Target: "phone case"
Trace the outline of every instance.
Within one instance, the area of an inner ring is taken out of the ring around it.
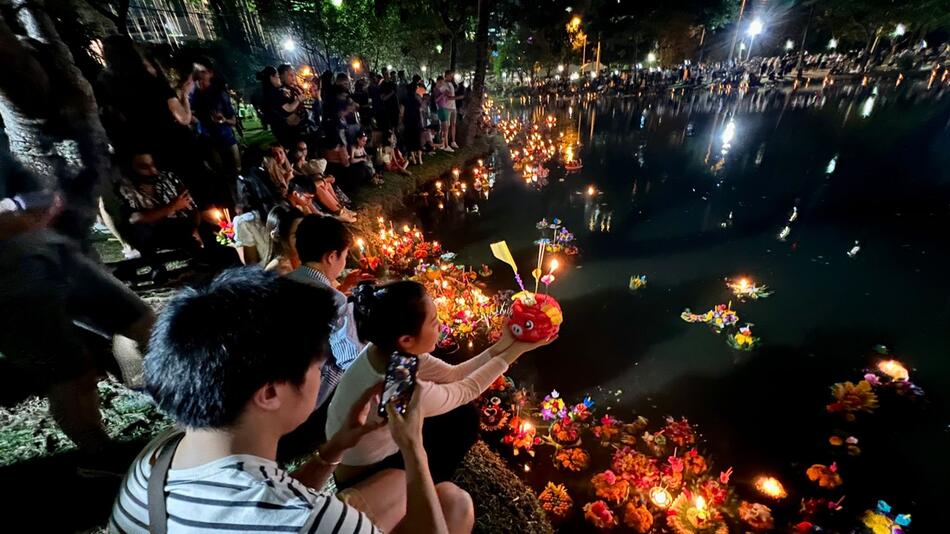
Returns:
[[[386,407],[389,403],[394,402],[398,413],[405,414],[414,390],[418,363],[418,356],[403,353],[395,352],[390,357],[387,367],[383,391],[378,410],[378,415],[387,418]]]

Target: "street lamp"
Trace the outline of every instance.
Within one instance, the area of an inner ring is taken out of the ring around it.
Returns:
[[[838,44],[838,40],[835,38],[831,38],[828,43],[827,47],[833,50],[837,48]]]
[[[292,52],[296,49],[296,43],[292,38],[288,37],[282,43],[282,47],[285,51]]]
[[[391,64],[387,64],[387,71],[391,71],[393,70],[393,66]]]
[[[896,37],[900,37],[904,35],[906,32],[906,26],[902,23],[898,23],[895,28],[892,34],[892,35]]]
[[[648,63],[651,63],[656,62],[657,58],[656,54],[653,52],[649,52],[647,55],[646,59]]]
[[[559,64],[557,67],[557,72],[562,74],[565,68],[563,64]]]
[[[362,65],[360,60],[359,59],[355,59],[351,61],[351,66],[354,72],[359,73],[361,69]]]
[[[793,40],[789,39],[785,41],[785,50],[788,51],[792,50],[795,46]]]
[[[421,71],[424,75],[427,71],[427,67],[424,65],[423,64],[420,68]]]
[[[750,41],[749,48],[747,54],[747,60],[751,59],[751,54],[754,41],[756,36],[762,33],[764,26],[763,22],[759,18],[755,18],[750,24],[747,33],[750,37]]]
[[[336,8],[338,8],[342,6],[343,0],[331,0],[331,4]]]

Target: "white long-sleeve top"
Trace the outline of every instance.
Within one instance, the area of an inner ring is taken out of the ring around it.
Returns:
[[[441,415],[475,399],[508,369],[508,364],[502,357],[492,356],[490,349],[458,365],[451,365],[438,358],[427,353],[419,356],[414,395],[421,396],[419,406],[425,417]],[[326,426],[326,436],[332,436],[343,426],[353,406],[367,389],[384,380],[385,376],[374,369],[368,356],[373,344],[369,344],[345,372],[330,403]],[[344,465],[359,466],[372,465],[397,452],[398,448],[387,427],[383,426],[363,436],[358,444],[345,452],[341,460]],[[368,422],[381,420],[377,414],[378,401],[374,399],[371,403]]]

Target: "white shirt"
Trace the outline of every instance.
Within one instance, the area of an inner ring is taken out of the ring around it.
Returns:
[[[339,500],[335,495],[317,492],[292,478],[273,461],[251,455],[231,455],[193,468],[169,470],[165,486],[168,534],[189,533],[281,532],[376,534],[380,532],[363,513]],[[181,431],[172,430],[158,435],[137,457],[123,481],[109,521],[109,532],[116,533],[149,534],[148,483],[152,464],[160,446]]]
[[[420,354],[414,395],[421,395],[419,406],[425,417],[440,415],[474,400],[508,369],[508,363],[501,357],[492,357],[491,352],[487,350],[481,354],[459,365],[451,365],[430,354]],[[333,436],[344,424],[352,407],[367,389],[383,381],[385,376],[374,369],[369,358],[369,350],[374,345],[368,344],[343,376],[329,405],[325,435]],[[372,465],[397,452],[398,448],[388,429],[384,426],[366,434],[356,445],[344,452],[342,463],[351,466]],[[370,410],[367,422],[380,421],[377,411],[378,402],[374,398],[370,404]]]
[[[234,238],[236,247],[247,246],[251,246],[255,247],[262,262],[268,261],[272,252],[273,242],[271,238],[267,234],[264,222],[260,220],[260,217],[257,212],[253,211],[236,216],[232,221],[234,229]]]

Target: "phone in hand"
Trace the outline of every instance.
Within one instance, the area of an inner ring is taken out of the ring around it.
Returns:
[[[418,366],[418,356],[396,351],[390,356],[385,377],[384,387],[378,409],[378,415],[384,419],[388,417],[386,410],[388,404],[393,403],[397,413],[405,414],[414,391]]]

